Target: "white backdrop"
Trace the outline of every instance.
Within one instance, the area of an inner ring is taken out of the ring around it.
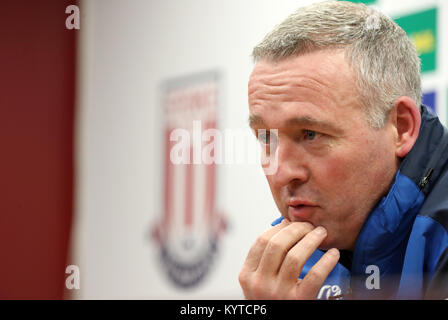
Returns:
[[[226,215],[229,226],[219,242],[219,251],[213,268],[208,275],[197,287],[181,290],[171,283],[162,271],[157,247],[148,235],[152,225],[159,219],[162,209],[162,147],[160,86],[165,80],[209,70],[217,70],[221,73],[223,97],[220,128],[247,129],[247,81],[252,68],[250,56],[251,50],[274,25],[280,22],[295,9],[313,1],[295,0],[225,0],[88,0],[81,3],[81,23],[79,49],[79,62],[77,132],[76,203],[71,263],[80,266],[81,288],[74,293],[74,298],[89,299],[238,299],[243,297],[236,277],[251,244],[278,214],[261,169],[254,165],[227,165],[219,167],[218,206]],[[439,36],[438,71],[425,76],[424,88],[437,88],[442,121],[446,120],[447,66],[442,57],[446,56],[447,14],[447,4],[443,1],[418,0],[394,1],[385,0],[377,2],[383,11],[393,16],[404,11],[425,8],[437,4],[439,8]]]

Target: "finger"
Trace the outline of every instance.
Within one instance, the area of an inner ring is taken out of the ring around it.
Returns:
[[[309,223],[303,222],[294,222],[282,229],[271,238],[263,253],[258,269],[261,273],[266,275],[270,274],[272,275],[277,274],[283,261],[289,250],[305,236],[305,235],[313,230],[313,226]]]
[[[319,291],[328,276],[334,268],[339,260],[340,256],[339,250],[334,248],[327,251],[316,264],[312,267],[304,278],[300,283],[297,289],[299,295],[303,298],[312,299],[316,299]]]
[[[327,233],[325,228],[320,226],[305,235],[302,240],[292,247],[287,254],[281,266],[279,273],[279,279],[282,284],[286,286],[293,283],[295,284],[297,279],[300,274],[303,267],[305,263],[318,247],[326,237]]]
[[[245,261],[243,265],[243,268],[248,271],[255,271],[258,267],[260,261],[264,251],[271,238],[282,229],[286,227],[290,223],[286,218],[281,223],[267,230],[261,235],[257,239],[250,249]]]

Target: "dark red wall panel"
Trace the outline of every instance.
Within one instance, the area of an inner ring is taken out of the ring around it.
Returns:
[[[73,144],[75,85],[75,44],[78,30],[66,30],[65,23],[67,16],[64,9],[77,1],[56,0],[52,1],[2,1],[0,3],[0,183],[0,299],[59,299],[63,297],[73,204]]]

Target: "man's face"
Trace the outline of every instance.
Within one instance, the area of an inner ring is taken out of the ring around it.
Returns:
[[[255,67],[249,81],[249,95],[250,123],[256,134],[259,129],[278,129],[278,136],[263,135],[259,140],[277,145],[267,150],[272,153],[277,152],[278,170],[273,174],[266,176],[276,204],[283,216],[291,221],[307,221],[316,226],[321,225],[327,229],[328,236],[319,248],[326,249],[333,247],[352,250],[359,232],[369,213],[382,196],[386,195],[398,167],[398,160],[395,153],[396,145],[396,130],[390,118],[382,129],[371,128],[367,121],[355,88],[354,76],[347,63],[342,50],[323,50],[274,62],[261,60]]]

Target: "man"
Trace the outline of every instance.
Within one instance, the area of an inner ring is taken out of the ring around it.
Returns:
[[[331,1],[319,3],[300,9],[273,30],[252,52],[256,64],[249,81],[250,125],[270,156],[274,154],[278,167],[275,173],[266,175],[272,194],[282,217],[273,223],[273,227],[262,234],[251,248],[238,278],[247,299],[380,298],[448,298],[448,175],[446,167],[448,156],[448,136],[438,119],[421,105],[420,64],[416,51],[403,30],[389,18],[362,4]]]

